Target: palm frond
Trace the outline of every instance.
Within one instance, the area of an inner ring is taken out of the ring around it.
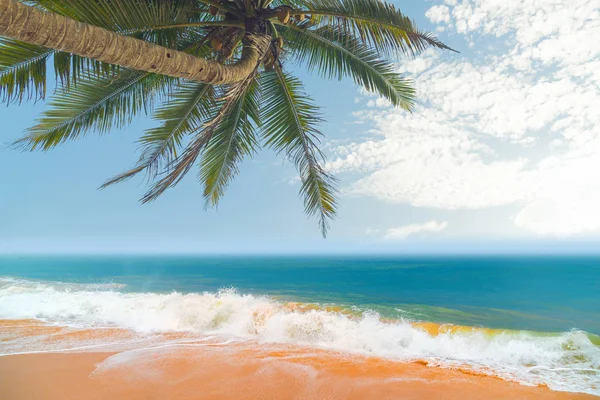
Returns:
[[[215,206],[223,195],[225,190],[229,183],[239,172],[237,165],[244,156],[254,153],[258,145],[258,141],[256,137],[256,127],[260,125],[259,109],[260,101],[260,88],[257,80],[253,80],[248,86],[234,101],[227,115],[215,130],[211,139],[203,152],[200,168],[200,178],[204,185],[204,195],[207,206]]]
[[[52,55],[54,51],[40,46],[33,45],[2,37],[0,37],[0,97],[3,102],[9,103],[13,101],[20,101],[31,98],[42,99],[45,97],[46,89],[46,60]]]
[[[48,62],[52,63],[58,86],[68,89],[72,83],[76,83],[82,75],[93,75],[99,77],[115,76],[120,68],[115,66],[71,54],[21,42],[6,38],[0,37],[0,96],[3,102],[21,101],[31,99],[44,99],[46,94]]]
[[[298,170],[302,184],[300,192],[304,198],[305,210],[309,215],[318,215],[320,227],[325,237],[329,226],[329,220],[334,218],[336,210],[336,198],[335,179],[323,168],[324,158],[317,145],[322,135],[316,127],[320,120],[318,109],[304,91],[299,80],[276,67],[274,71],[261,74],[261,83],[264,93],[261,118],[264,137],[267,145],[279,152],[283,152],[292,159]]]
[[[129,170],[112,178],[103,184],[101,188],[126,180],[143,171],[147,171],[150,177],[155,177],[159,169],[168,167],[177,156],[177,151],[180,147],[184,136],[201,127],[203,122],[209,118],[215,104],[215,88],[209,84],[193,82],[185,82],[175,88],[175,94],[160,108],[154,113],[154,118],[162,121],[161,126],[148,130],[139,140],[143,147],[141,156],[136,166]]]
[[[56,76],[57,88],[65,90],[68,90],[83,77],[92,77],[113,79],[121,72],[125,70],[121,67],[94,60],[69,53],[56,51],[53,55],[53,65]]]
[[[340,79],[345,76],[351,76],[355,82],[371,92],[375,92],[386,98],[394,105],[411,111],[415,100],[415,91],[410,80],[397,73],[394,65],[380,58],[377,52],[368,48],[353,37],[335,28],[323,27],[312,30],[307,29],[307,24],[295,25],[291,24],[287,26],[280,26],[279,30],[289,44],[293,54],[298,61],[305,64],[311,69],[315,69],[329,79],[336,78]]]
[[[354,35],[366,44],[374,46],[380,52],[392,52],[399,51],[412,54],[418,53],[431,46],[443,49],[452,50],[436,38],[433,34],[420,31],[414,22],[393,5],[381,0],[296,0],[307,9],[302,11],[312,15],[314,23],[318,26],[328,26]]]
[[[154,26],[172,25],[189,22],[198,16],[198,11],[202,10],[194,0],[177,1],[149,0],[63,0],[35,0],[38,5],[47,10],[70,18],[75,20],[115,31],[122,32],[133,30],[139,30],[150,29]]]
[[[164,91],[166,86],[174,79],[150,73],[138,71],[124,71],[114,79],[109,77],[101,78],[92,77],[82,78],[75,87],[70,90],[58,93],[50,104],[51,108],[43,113],[37,124],[28,130],[27,134],[15,142],[14,146],[27,150],[34,150],[38,148],[48,150],[65,141],[75,139],[90,130],[94,130],[100,134],[104,134],[112,128],[118,128],[127,125],[139,111],[149,108],[153,103],[154,97]]]
[[[214,108],[209,121],[199,128],[195,136],[180,156],[171,162],[164,172],[166,175],[154,184],[146,194],[141,199],[142,203],[153,201],[168,189],[178,184],[192,167],[198,157],[208,144],[223,121],[230,116],[231,111],[248,90],[255,78],[256,71],[243,80],[229,86]]]

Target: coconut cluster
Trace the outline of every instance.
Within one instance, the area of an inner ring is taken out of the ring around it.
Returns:
[[[276,18],[281,24],[288,24],[292,19],[299,21],[310,20],[311,16],[301,13],[295,13],[291,7],[283,5],[273,9],[269,8],[254,10],[244,10],[246,24],[250,21],[256,22],[258,20],[264,22],[272,18]],[[213,30],[210,34],[210,41],[212,48],[216,51],[221,53],[224,59],[230,58],[233,54],[235,48],[241,40],[240,30],[235,28],[220,27]],[[273,70],[275,65],[284,46],[284,39],[274,31],[272,41],[263,62],[264,68],[268,71]],[[226,20],[230,19],[235,21],[237,18],[219,8],[218,4],[209,6],[208,13],[214,17],[220,14],[224,15]],[[219,3],[219,4],[232,3],[232,0]]]
[[[286,24],[289,22],[292,17],[295,19],[299,21],[303,21],[308,18],[309,20],[312,16],[301,13],[297,14],[293,14],[292,15],[293,11],[290,7],[286,6],[282,6],[278,8],[277,13],[277,17],[280,22]]]
[[[231,32],[231,30],[225,29],[220,30],[216,30],[214,33],[214,37],[210,40],[211,45],[215,51],[220,52],[225,59],[229,59],[233,55],[233,51],[241,40],[241,36],[236,32]]]

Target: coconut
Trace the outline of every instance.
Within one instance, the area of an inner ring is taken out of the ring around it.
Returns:
[[[272,51],[269,50],[269,51],[266,55],[263,62],[265,70],[268,71],[272,71],[275,63],[275,58],[272,52]]]
[[[232,49],[228,47],[224,47],[222,51],[223,55],[225,58],[229,58],[231,57],[233,53]]]
[[[274,69],[274,65],[275,63],[273,59],[271,62],[267,63],[265,61],[264,66],[265,71],[273,71]]]
[[[277,11],[277,16],[280,22],[285,24],[289,21],[291,13],[290,14],[290,9],[286,7],[283,7]]]
[[[208,12],[213,16],[215,16],[217,15],[219,10],[216,6],[212,5],[209,8]]]
[[[222,41],[218,38],[214,38],[211,40],[211,44],[214,49],[218,51],[223,47],[223,45]]]
[[[305,15],[303,14],[298,14],[294,17],[299,21],[303,21],[305,19]]]

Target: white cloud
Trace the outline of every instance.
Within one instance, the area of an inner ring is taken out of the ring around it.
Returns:
[[[472,60],[461,54],[450,58],[440,56],[440,52],[429,52],[402,66],[401,71],[414,78],[422,106],[412,115],[390,109],[384,100],[370,99],[369,108],[357,114],[358,121],[374,125],[376,133],[370,140],[339,146],[328,166],[335,172],[353,171],[364,173],[363,177],[346,188],[346,193],[372,196],[388,202],[438,209],[479,209],[512,204],[517,210],[512,220],[517,227],[534,234],[563,236],[600,231],[600,215],[595,205],[600,203],[600,112],[600,42],[588,38],[600,37],[600,0],[525,0],[521,1],[479,0],[446,1],[429,9],[427,15],[431,21],[465,36],[465,41],[477,40],[476,49],[492,48]],[[493,36],[506,38],[507,47],[500,51],[497,44],[486,46],[484,40],[494,40]]]
[[[393,228],[387,230],[384,235],[384,239],[389,240],[403,240],[413,235],[427,233],[435,233],[440,232],[446,229],[449,223],[445,222],[440,222],[433,220],[420,224],[415,224],[405,225]]]
[[[600,55],[600,48],[593,45],[589,39],[595,36],[600,25],[600,7],[597,0],[524,0],[514,1],[492,0],[461,0],[451,8],[450,13],[456,24],[457,33],[493,35],[498,37],[510,34],[514,35],[514,47],[510,53],[514,55],[520,54],[525,55],[532,60],[539,60],[547,63],[555,61],[569,64],[589,61]],[[435,12],[430,19],[433,23],[440,23]]]
[[[448,7],[444,5],[439,5],[431,8],[426,12],[426,16],[434,23],[450,23],[450,11]]]
[[[414,206],[451,209],[466,208],[483,208],[495,205],[509,204],[522,199],[525,187],[530,187],[533,177],[522,174],[527,162],[523,159],[507,160],[485,163],[482,156],[492,150],[474,140],[466,131],[438,122],[439,114],[430,110],[423,110],[411,116],[387,111],[370,113],[363,116],[374,122],[384,137],[380,140],[376,140],[340,147],[339,152],[340,156],[329,163],[329,167],[333,172],[354,171],[368,172],[367,176],[359,180],[347,189],[347,193],[369,195],[394,203],[408,203]]]

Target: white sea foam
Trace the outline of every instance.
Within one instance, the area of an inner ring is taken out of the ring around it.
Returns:
[[[51,282],[43,281],[27,280],[19,278],[7,277],[0,277],[0,290],[12,288],[14,290],[28,290],[34,288],[38,288],[42,289],[48,287],[48,285],[57,290],[74,291],[86,291],[84,290],[92,291],[105,290],[122,289],[126,287],[126,284],[112,282],[102,283],[84,283],[62,282],[55,281]]]
[[[120,327],[143,333],[170,332],[185,332],[202,335],[212,335],[276,343],[293,343],[401,360],[423,360],[445,367],[460,366],[528,384],[547,384],[551,389],[600,394],[600,348],[594,345],[583,331],[575,331],[552,335],[540,335],[529,332],[510,332],[490,334],[484,330],[460,331],[433,336],[405,321],[383,322],[376,313],[366,313],[359,317],[318,309],[301,312],[265,296],[243,295],[233,290],[223,290],[216,293],[168,294],[144,293],[124,293],[116,291],[119,286],[97,286],[35,282],[25,280],[0,278],[0,319],[17,319],[36,318],[59,324],[83,327]]]

